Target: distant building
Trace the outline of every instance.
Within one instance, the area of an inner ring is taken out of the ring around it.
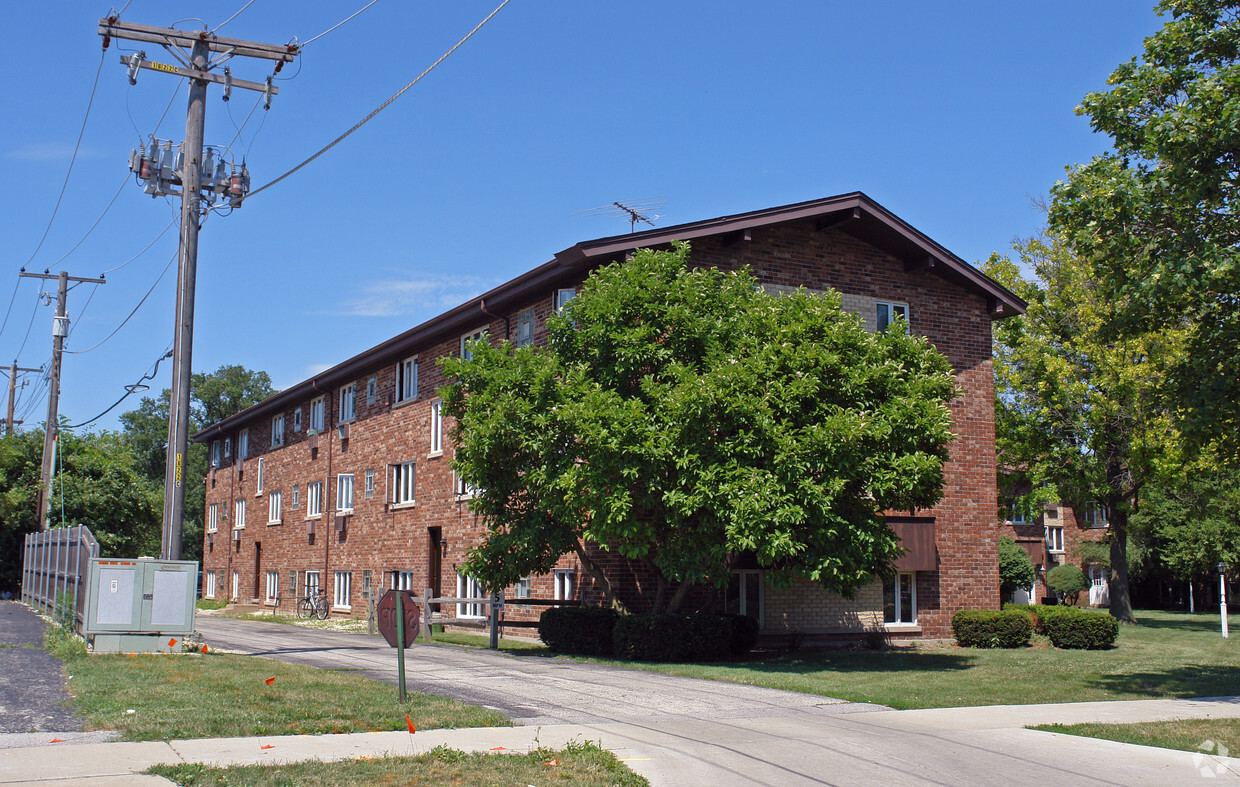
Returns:
[[[995,608],[999,599],[995,525],[996,487],[990,321],[1023,312],[1020,299],[861,193],[851,194],[579,243],[513,280],[357,355],[193,436],[210,447],[204,555],[204,596],[290,607],[296,598],[322,587],[337,615],[359,617],[384,588],[431,589],[439,596],[477,597],[477,584],[456,570],[470,548],[481,541],[485,529],[467,507],[472,491],[455,477],[449,464],[453,450],[436,391],[445,381],[435,361],[480,336],[525,344],[545,341],[547,317],[571,298],[590,271],[641,248],[691,241],[691,264],[729,269],[747,266],[768,289],[835,289],[872,330],[881,330],[893,319],[905,319],[951,360],[960,394],[951,404],[955,432],[942,503],[922,512],[889,513],[888,520],[909,550],[892,578],[864,587],[850,600],[801,580],[789,589],[774,589],[757,566],[738,569],[721,606],[757,618],[768,640],[793,637],[808,641],[853,637],[867,628],[885,628],[897,637],[950,637],[950,618],[959,608]],[[550,575],[530,577],[505,595],[596,601],[600,595],[573,555],[565,555]],[[464,623],[484,614],[479,605],[461,604],[442,611]],[[620,583],[621,596],[643,579],[636,569]]]

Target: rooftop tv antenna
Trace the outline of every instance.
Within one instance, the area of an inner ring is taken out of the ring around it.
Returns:
[[[630,223],[630,233],[634,232],[637,223],[642,222],[654,227],[654,221],[663,217],[659,214],[654,214],[649,211],[664,207],[666,203],[664,196],[636,200],[616,201],[604,206],[580,211],[573,215],[604,216],[624,216]]]

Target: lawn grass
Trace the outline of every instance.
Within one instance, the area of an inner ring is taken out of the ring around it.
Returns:
[[[405,714],[421,729],[506,726],[511,723],[498,712],[426,694],[412,693],[405,704],[398,703],[396,687],[351,673],[317,669],[248,656],[209,653],[177,655],[78,655],[65,660],[70,692],[76,697],[76,709],[91,729],[118,730],[126,741],[238,736],[339,733],[406,729]]]
[[[930,645],[875,651],[798,652],[767,659],[704,665],[672,665],[609,661],[605,663],[667,673],[824,695],[852,701],[877,703],[901,709],[990,705],[1240,695],[1240,639],[1221,640],[1218,615],[1144,611],[1138,613],[1139,626],[1122,626],[1116,647],[1102,651],[1070,651],[1051,648],[1044,638],[1034,646],[1011,650],[989,650]],[[1238,616],[1229,623],[1234,629],[1240,622]]]
[[[578,787],[641,787],[649,782],[630,771],[610,753],[590,743],[570,744],[562,750],[540,749],[525,755],[501,755],[469,753],[441,746],[423,755],[408,757],[390,757],[339,762],[307,762],[285,765],[256,765],[213,768],[197,764],[161,765],[146,771],[171,780],[177,784],[204,787],[243,785],[297,785],[301,787],[367,787],[378,784],[467,785],[482,787],[506,785],[546,785],[571,784]]]
[[[489,648],[489,636],[458,632],[436,632],[433,637],[432,643],[459,645],[482,649]],[[501,638],[498,642],[498,650],[505,652],[519,653],[525,655],[534,655],[538,654],[553,655],[552,651],[539,641],[520,638]],[[426,642],[423,638],[419,637],[417,642]]]
[[[1240,755],[1240,719],[1184,719],[1180,720],[1131,724],[1084,724],[1066,725],[1056,724],[1035,726],[1031,729],[1186,751],[1235,756]]]

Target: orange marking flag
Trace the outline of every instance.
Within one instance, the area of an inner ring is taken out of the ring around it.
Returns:
[[[275,680],[275,676],[273,676],[266,679],[265,680],[266,685],[270,686],[274,684]]]
[[[63,739],[53,739],[49,742],[52,743],[62,743],[66,741]]]
[[[168,647],[172,648],[173,647],[177,644],[177,640],[175,638],[171,638],[168,642]]]
[[[201,648],[201,652],[205,654],[208,653],[208,646],[204,644]]]
[[[274,748],[274,745],[262,745],[260,748],[263,750],[271,749]]]
[[[505,750],[505,747],[501,746],[496,746],[498,747],[493,747],[489,750],[492,751],[500,751]]]
[[[416,731],[416,726],[412,721],[408,713],[405,718],[407,723],[408,730],[410,734],[414,734]]]
[[[557,766],[559,762],[555,759],[553,759],[545,762],[545,765],[550,766]]]

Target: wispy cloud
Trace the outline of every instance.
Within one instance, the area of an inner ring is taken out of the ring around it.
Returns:
[[[33,162],[45,162],[62,161],[67,163],[73,158],[74,144],[65,142],[39,142],[29,144],[7,151],[2,155],[6,159]],[[102,151],[94,150],[84,146],[78,152],[78,159],[94,159],[103,158],[106,154]]]
[[[305,365],[305,369],[308,376],[313,376],[321,373],[333,367],[333,364],[325,363],[316,363],[314,364]]]
[[[381,280],[364,284],[358,296],[343,299],[338,310],[333,313],[353,316],[380,317],[419,315],[428,317],[458,305],[488,290],[499,282],[480,277],[464,275],[448,276],[429,275],[418,278]]]

